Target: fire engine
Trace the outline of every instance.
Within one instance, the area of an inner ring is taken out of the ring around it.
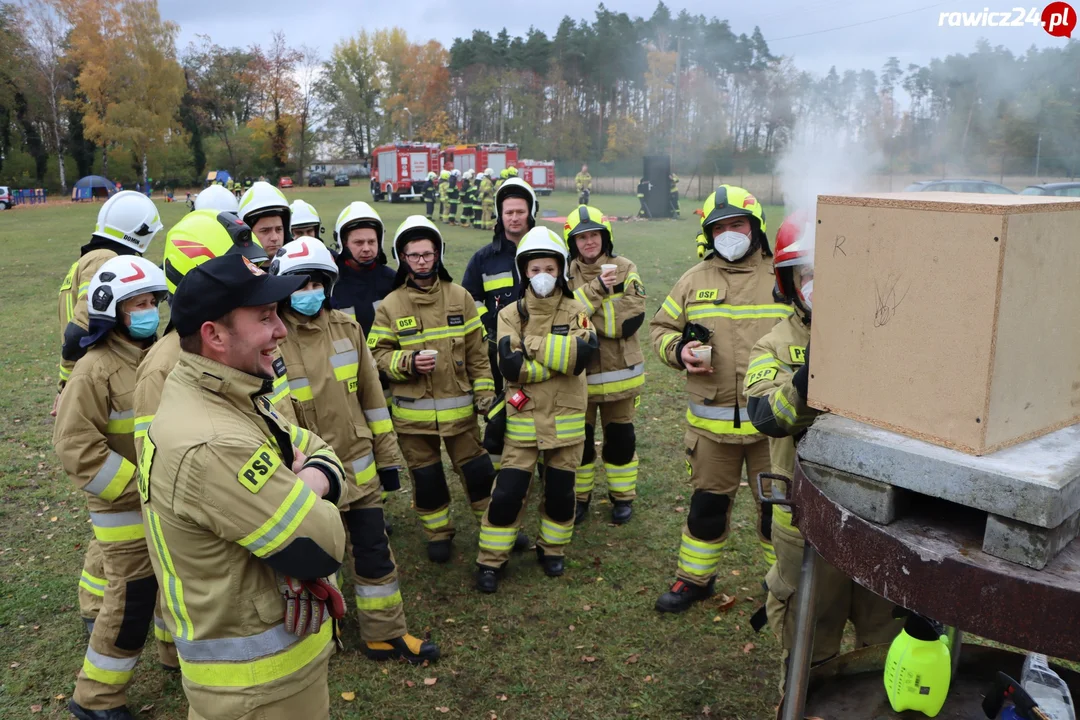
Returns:
[[[376,147],[372,153],[371,193],[375,201],[387,200],[392,203],[407,200],[420,199],[429,170],[438,173],[440,147],[438,143],[399,143]]]
[[[532,187],[537,195],[549,195],[555,190],[555,161],[540,161],[524,159],[518,162],[519,176]]]
[[[483,143],[471,145],[453,145],[445,147],[441,154],[444,168],[451,169],[449,164],[452,163],[452,169],[457,169],[463,173],[470,169],[478,173],[490,167],[497,177],[500,172],[507,167],[512,165],[516,166],[518,159],[518,150],[516,144]]]

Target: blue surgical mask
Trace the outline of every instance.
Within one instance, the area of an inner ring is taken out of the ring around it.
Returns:
[[[156,307],[146,309],[133,311],[129,313],[130,319],[130,325],[128,329],[131,336],[136,339],[143,339],[148,338],[154,335],[158,329],[160,318],[159,311]]]
[[[294,292],[290,297],[290,303],[293,309],[302,314],[309,316],[316,316],[324,304],[325,296],[324,289],[318,289]]]

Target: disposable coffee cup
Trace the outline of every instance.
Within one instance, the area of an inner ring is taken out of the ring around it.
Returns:
[[[601,264],[601,270],[603,274],[603,272],[616,271],[617,269],[617,264]]]
[[[420,351],[419,354],[425,356],[429,356],[436,360],[438,354],[438,350],[426,349]]]
[[[711,366],[711,353],[712,349],[711,346],[704,345],[702,346],[691,348],[691,354],[696,358],[703,361],[706,366]]]

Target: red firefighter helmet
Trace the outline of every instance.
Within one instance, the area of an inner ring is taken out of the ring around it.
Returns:
[[[811,305],[810,297],[803,297],[803,285],[796,280],[808,275],[812,288],[813,245],[805,230],[812,217],[804,211],[797,211],[785,219],[778,230],[776,237],[773,263],[778,293],[786,300],[794,303],[809,316]]]

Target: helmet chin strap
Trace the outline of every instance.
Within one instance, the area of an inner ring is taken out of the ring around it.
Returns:
[[[423,273],[413,270],[410,271],[414,277],[418,279],[422,279],[426,280],[436,275],[438,271],[438,266],[436,265],[430,271]]]

